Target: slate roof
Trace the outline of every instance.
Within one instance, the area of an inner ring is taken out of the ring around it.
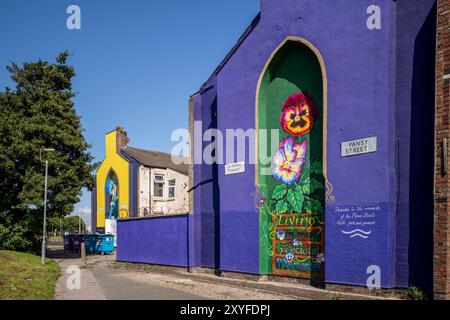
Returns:
[[[146,150],[127,146],[121,149],[125,154],[134,159],[143,165],[149,167],[164,168],[164,169],[168,168],[183,174],[188,175],[189,171],[188,159],[183,157],[176,156],[172,156],[171,154],[155,151]],[[172,161],[172,157],[184,160],[184,164],[176,164]]]

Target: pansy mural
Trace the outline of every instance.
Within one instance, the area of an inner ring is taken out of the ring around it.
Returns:
[[[290,96],[288,98],[282,107],[282,114],[280,120],[280,125],[284,132],[288,133],[295,136],[301,136],[310,132],[313,126],[314,122],[319,116],[319,112],[317,107],[311,98],[307,95],[303,93],[298,93]]]
[[[280,144],[279,149],[273,159],[274,165],[273,174],[274,178],[278,181],[286,184],[291,185],[297,182],[302,172],[302,169],[306,159],[307,146],[308,144],[306,140],[304,140],[300,143],[296,143],[296,139],[292,137],[289,137],[282,140]]]
[[[272,176],[277,182],[266,204],[273,219],[268,226],[272,241],[271,248],[272,265],[274,273],[281,275],[290,275],[302,277],[310,277],[312,272],[321,271],[324,255],[320,252],[323,244],[321,216],[325,212],[321,200],[324,185],[322,181],[322,163],[317,159],[315,154],[310,154],[311,150],[310,142],[315,140],[311,140],[310,133],[319,117],[319,111],[312,97],[302,92],[290,95],[281,107],[281,114],[280,123],[281,129],[289,135],[281,140],[277,152],[273,158]],[[320,249],[312,251],[312,247]],[[316,134],[321,134],[318,130]]]

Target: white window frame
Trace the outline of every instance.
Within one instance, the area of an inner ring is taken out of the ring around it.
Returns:
[[[174,178],[167,180],[167,198],[170,199],[175,199],[176,195],[176,179]],[[173,188],[174,192],[173,193],[173,197],[170,196],[170,188]],[[174,181],[172,182],[174,182],[173,186],[170,185],[170,182]]]
[[[156,172],[152,174],[152,195],[154,199],[165,199],[166,197],[166,190],[165,192],[166,186],[166,175],[162,173]],[[163,193],[162,197],[158,196],[155,196],[155,191],[156,191],[155,187],[155,183],[161,183],[163,184],[162,189],[162,193]],[[154,178],[157,176],[162,176],[163,179],[160,181],[158,181]]]

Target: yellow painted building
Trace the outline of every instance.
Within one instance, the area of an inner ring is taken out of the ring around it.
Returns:
[[[96,173],[96,224],[97,228],[108,233],[110,232],[109,228],[106,224],[108,219],[112,220],[112,215],[116,220],[118,217],[125,218],[129,216],[130,204],[130,163],[121,152],[122,147],[126,146],[127,140],[126,133],[119,126],[117,129],[106,134],[105,142],[106,150],[105,158]],[[112,209],[111,202],[107,202],[109,195],[107,191],[108,186],[107,181],[116,180],[116,187],[117,207]]]
[[[92,231],[96,232],[116,235],[116,223],[118,219],[142,217],[151,214],[171,214],[188,212],[188,196],[187,192],[189,184],[187,159],[183,160],[186,164],[177,164],[172,161],[174,156],[165,153],[140,149],[127,146],[128,142],[127,134],[122,127],[118,127],[113,131],[107,133],[105,139],[105,157],[96,173],[94,189],[92,193]]]

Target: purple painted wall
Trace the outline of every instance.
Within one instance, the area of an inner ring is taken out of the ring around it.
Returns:
[[[118,220],[117,227],[118,238],[117,239],[117,261],[146,263],[177,266],[191,266],[194,264],[193,247],[193,216],[188,214],[175,216],[144,218],[124,220]]]
[[[218,197],[217,182],[217,165],[198,164],[200,165],[194,165],[194,212],[196,229],[197,233],[196,248],[197,266],[219,269],[219,236],[220,232],[218,229],[219,214],[217,202],[213,200]],[[216,95],[216,87],[215,76],[205,83],[203,90],[194,96],[193,106],[194,108],[194,121],[201,121],[201,126],[198,131],[194,133],[196,141],[202,141],[202,137],[205,131],[211,128],[216,128],[216,108],[217,104]],[[202,159],[202,153],[204,149],[209,142],[204,142],[200,145],[194,144],[194,152],[196,159]]]
[[[328,178],[334,189],[335,203],[326,205],[326,282],[365,285],[368,276],[367,268],[372,265],[380,266],[382,287],[407,286],[407,271],[410,266],[408,219],[409,213],[408,206],[397,208],[398,186],[408,184],[405,178],[409,170],[398,173],[397,133],[402,131],[409,140],[409,119],[399,121],[403,111],[411,107],[411,102],[405,97],[412,92],[408,86],[413,79],[407,66],[411,62],[401,60],[401,51],[412,57],[412,41],[420,31],[419,27],[429,13],[433,1],[429,1],[353,0],[262,0],[261,18],[253,29],[213,75],[217,92],[217,128],[223,132],[227,129],[255,129],[255,98],[258,79],[271,53],[287,36],[298,36],[306,39],[316,46],[323,56],[328,77],[328,143],[327,148]],[[259,217],[254,208],[251,194],[254,190],[254,167],[246,161],[246,174],[224,176],[224,165],[218,165],[218,175],[220,214],[220,266],[222,270],[259,273],[258,256],[258,233]],[[378,142],[378,152],[349,158],[340,158],[340,142],[376,135]],[[349,225],[339,225],[343,220],[347,224],[362,222],[360,218],[346,218],[342,210],[358,210],[358,206],[375,214],[371,227],[365,229],[371,234],[366,238],[344,234],[356,228]],[[382,30],[369,30],[366,25],[368,7],[373,4],[380,5],[382,14]],[[211,208],[216,200],[209,196],[209,202],[202,196],[201,207]],[[408,148],[403,150],[401,162],[409,162]],[[408,202],[409,194],[406,188],[400,196]],[[414,15],[414,22],[402,24]],[[246,145],[247,154],[254,146]],[[396,99],[403,99],[400,104],[396,107]],[[209,170],[203,165],[202,172]],[[422,250],[432,250],[428,246]]]
[[[427,175],[420,170],[432,166],[430,159],[423,156],[423,151],[433,140],[428,121],[434,117],[424,109],[433,107],[433,72],[434,29],[433,0],[335,0],[262,0],[262,10],[237,45],[193,99],[194,120],[202,122],[202,127],[194,133],[195,142],[208,128],[217,128],[223,133],[228,129],[254,129],[256,86],[264,66],[275,48],[288,36],[302,37],[312,43],[322,54],[327,74],[328,86],[327,162],[328,180],[332,185],[335,202],[326,204],[325,282],[366,286],[368,266],[380,266],[382,287],[390,288],[417,284],[426,288],[431,275],[432,239],[428,230],[432,224]],[[194,215],[122,221],[118,222],[118,260],[200,267],[259,274],[259,215],[254,206],[252,194],[255,190],[255,167],[248,162],[249,150],[255,148],[246,144],[247,159],[234,159],[233,162],[247,161],[244,174],[224,175],[224,165],[194,164]],[[340,155],[340,142],[375,136],[378,141],[377,152],[343,159]],[[382,30],[369,30],[366,25],[368,5],[380,5],[382,14]],[[196,161],[202,157],[202,150],[209,142],[194,146]],[[354,229],[362,229],[367,233],[346,234]],[[369,218],[357,216],[368,212]]]
[[[413,285],[423,288],[430,292],[432,288],[433,260],[433,229],[433,194],[434,146],[432,142],[434,138],[434,95],[436,31],[436,0],[400,0],[397,7],[397,50],[396,113],[396,138],[398,145],[398,153],[399,197],[397,220],[397,259],[396,263],[397,275],[397,281],[404,286]]]
[[[356,284],[366,284],[366,267],[377,262],[384,271],[383,286],[391,286],[393,282],[392,276],[395,222],[392,217],[394,176],[392,170],[394,141],[388,137],[393,135],[393,118],[388,111],[393,109],[394,93],[393,87],[394,77],[394,25],[395,9],[392,0],[377,1],[382,8],[384,25],[382,30],[369,31],[366,26],[366,9],[374,1],[360,1],[346,0],[334,1],[331,6],[329,1],[267,1],[262,1],[261,21],[217,75],[218,89],[218,128],[224,132],[227,128],[255,128],[254,118],[256,87],[260,73],[273,50],[289,35],[302,37],[314,44],[323,55],[328,76],[328,177],[335,190],[336,203],[327,207],[326,232],[326,281]],[[254,209],[251,194],[254,190],[254,166],[247,164],[245,175],[224,176],[224,166],[219,166],[221,222],[221,269],[257,273],[259,269],[258,260],[258,232],[259,216]],[[384,233],[375,233],[370,240],[348,239],[336,225],[338,216],[332,212],[336,206],[349,206],[374,204],[382,206],[382,210],[378,215],[377,224]],[[340,159],[340,142],[370,136],[378,136],[378,152],[359,157]],[[359,192],[348,192],[348,186],[355,188]],[[380,113],[380,105],[387,109]]]

